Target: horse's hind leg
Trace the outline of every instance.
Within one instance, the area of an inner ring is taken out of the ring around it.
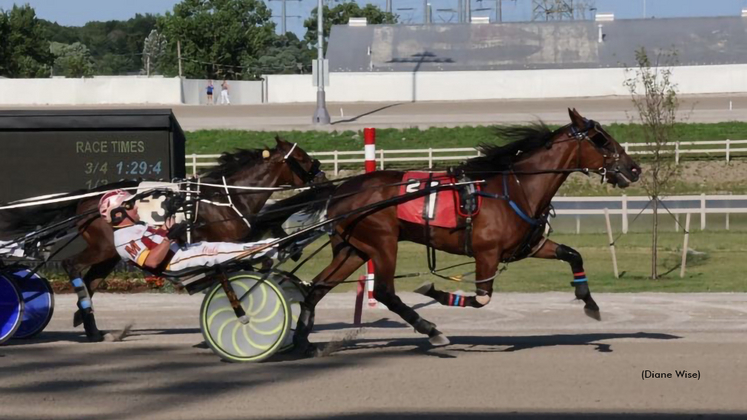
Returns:
[[[589,289],[588,282],[583,265],[583,260],[580,254],[575,250],[565,245],[555,243],[555,242],[548,240],[542,247],[532,258],[555,259],[567,262],[571,267],[574,278],[571,284],[575,289],[575,295],[577,299],[582,300],[585,302],[584,311],[588,316],[597,320],[601,320],[600,309],[592,297]]]
[[[301,305],[302,310],[298,320],[294,340],[296,350],[305,354],[312,354],[316,348],[309,342],[308,338],[313,328],[315,306],[330,290],[350,276],[356,270],[365,263],[365,259],[352,247],[335,236],[332,240],[332,244],[334,257],[332,262],[319,274],[313,280],[313,287]]]
[[[374,263],[375,275],[373,295],[375,299],[383,304],[391,311],[398,315],[418,332],[427,335],[431,344],[435,346],[442,346],[450,344],[448,338],[436,328],[436,325],[420,317],[416,311],[406,304],[395,294],[394,279],[398,246],[397,237],[391,236],[383,238],[373,247],[354,240],[352,242],[356,247],[360,246],[362,251],[369,253]]]

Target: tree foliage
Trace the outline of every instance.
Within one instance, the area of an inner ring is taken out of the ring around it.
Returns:
[[[351,2],[345,2],[337,5],[331,9],[327,6],[323,6],[323,29],[324,44],[325,52],[331,29],[333,25],[346,25],[351,17],[366,17],[368,24],[393,24],[397,23],[398,16],[392,13],[385,12],[373,4],[367,4],[362,9],[357,3]],[[310,17],[304,21],[304,26],[307,30],[304,39],[310,47],[316,48],[318,40],[318,8],[314,8],[311,13]]]
[[[288,74],[311,73],[311,65],[307,46],[292,33],[289,32],[284,35],[275,36],[270,44],[260,56],[256,57],[252,57],[242,62],[245,68],[244,79],[257,79],[263,74]]]
[[[75,42],[72,44],[65,44],[53,41],[50,45],[50,52],[55,56],[54,65],[54,75],[61,75],[74,78],[90,76],[94,75],[94,64],[89,49],[84,45],[79,42]]]
[[[141,58],[144,40],[156,26],[157,16],[150,14],[138,15],[125,21],[88,22],[83,27],[69,27],[46,21],[42,21],[49,40],[65,44],[71,44],[78,42],[87,46],[93,61],[96,74],[113,75],[120,75],[138,73],[145,67],[145,62]]]
[[[677,85],[672,79],[672,68],[677,62],[677,54],[675,50],[657,53],[656,62],[652,63],[647,51],[642,46],[635,54],[637,67],[625,69],[629,77],[624,82],[631,96],[637,114],[633,119],[641,125],[640,135],[650,147],[651,168],[643,173],[640,181],[650,197],[654,210],[652,244],[652,279],[658,278],[657,268],[658,248],[658,214],[660,197],[668,191],[679,172],[672,149],[675,141],[675,128],[679,106],[677,95]]]
[[[163,35],[159,34],[157,30],[153,29],[144,41],[143,54],[143,61],[145,65],[144,72],[149,75],[155,74],[160,70],[162,58],[165,57],[168,43],[166,39]]]
[[[41,22],[36,16],[34,9],[27,5],[21,6],[14,5],[10,11],[0,11],[0,75],[15,78],[47,77],[50,73],[53,57],[49,50],[49,42]]]
[[[166,74],[176,75],[178,67],[176,45],[180,40],[183,60],[183,75],[192,78],[229,78],[234,79],[242,77],[242,63],[258,58],[271,44],[275,37],[274,30],[275,25],[271,20],[271,12],[261,0],[185,0],[174,6],[173,12],[167,12],[165,16],[159,18],[158,27],[170,42],[166,59]]]

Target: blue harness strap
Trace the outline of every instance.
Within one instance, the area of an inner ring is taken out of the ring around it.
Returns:
[[[510,198],[508,191],[507,177],[504,173],[503,178],[503,195],[500,195],[488,193],[479,190],[474,194],[486,197],[496,199],[506,200],[510,206],[519,217],[526,222],[532,226],[537,226],[540,224],[539,221],[530,217],[521,209],[517,203]]]

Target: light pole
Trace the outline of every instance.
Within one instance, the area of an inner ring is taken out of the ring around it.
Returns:
[[[323,50],[324,46],[323,41],[324,37],[323,32],[323,0],[318,0],[318,20],[317,24],[318,36],[318,43],[317,50],[318,54],[317,63],[317,103],[317,107],[313,117],[313,123],[319,125],[325,125],[330,124],[330,117],[326,107],[326,103],[324,87],[324,55]]]

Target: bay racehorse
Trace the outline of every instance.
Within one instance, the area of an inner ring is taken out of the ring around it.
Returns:
[[[276,137],[276,148],[241,150],[234,153],[225,153],[220,156],[217,167],[199,177],[201,184],[225,184],[229,186],[252,187],[302,186],[315,181],[325,181],[319,162],[313,159],[300,147]],[[74,321],[75,326],[83,323],[87,337],[92,341],[101,341],[114,336],[108,336],[97,328],[91,300],[95,289],[93,282],[109,275],[120,260],[114,245],[112,227],[96,214],[79,221],[78,228],[87,245],[83,251],[63,261],[63,266],[71,281],[78,286],[78,308]],[[273,191],[241,191],[201,185],[199,196],[223,205],[200,202],[197,206],[194,237],[198,240],[235,242],[243,240],[251,234],[251,228],[244,218],[257,213],[270,197]],[[4,229],[18,231],[34,229],[76,214],[81,215],[96,210],[100,196],[45,207],[32,207],[26,212],[12,214],[15,224],[8,222],[9,217],[5,217]],[[124,181],[97,188],[102,191],[138,186],[138,181]],[[230,199],[234,206],[226,206]],[[80,287],[81,277],[85,288]],[[89,191],[78,191],[72,195]]]
[[[432,345],[444,345],[450,342],[432,323],[422,318],[395,294],[394,279],[399,241],[411,241],[453,254],[472,254],[475,260],[476,294],[466,296],[447,293],[427,284],[417,290],[444,305],[480,308],[489,303],[493,292],[493,283],[499,263],[519,260],[528,257],[563,260],[572,268],[575,297],[583,301],[586,314],[600,320],[599,308],[590,293],[581,255],[571,247],[544,238],[544,227],[551,210],[551,199],[572,172],[598,173],[610,184],[623,188],[639,179],[641,169],[625,152],[618,142],[596,122],[584,118],[575,110],[569,109],[571,123],[554,131],[539,123],[530,127],[515,127],[498,130],[500,135],[511,142],[503,146],[485,145],[479,147],[484,156],[470,159],[452,171],[463,179],[484,181],[481,186],[482,208],[473,219],[471,228],[467,229],[464,217],[458,216],[462,229],[450,229],[407,222],[398,218],[397,205],[375,207],[377,203],[390,202],[400,195],[404,172],[382,171],[361,175],[345,182],[333,190],[322,188],[304,193],[305,199],[320,202],[328,201],[327,215],[330,219],[342,215],[351,214],[334,225],[332,237],[333,261],[314,278],[311,290],[303,304],[295,339],[297,349],[307,353],[315,348],[307,340],[313,326],[315,305],[335,286],[346,279],[369,259],[373,261],[375,269],[374,297],[421,333],[427,335]],[[354,210],[374,206],[373,210],[360,214]]]

